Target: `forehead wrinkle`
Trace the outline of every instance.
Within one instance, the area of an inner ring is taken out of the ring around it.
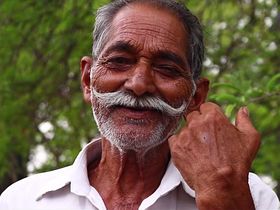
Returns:
[[[123,31],[119,34],[118,34],[120,39],[127,40],[131,40],[129,41],[133,43],[140,47],[140,45],[146,46],[145,45],[149,46],[145,43],[149,43],[149,41],[151,41],[150,45],[158,46],[163,46],[170,45],[170,46],[175,43],[177,41],[170,38],[169,39],[163,38],[166,36],[157,36],[151,33],[151,34],[149,33],[145,30],[140,33],[135,31],[131,31],[127,32]],[[162,39],[162,42],[157,43],[154,41],[159,39]],[[135,39],[129,35],[139,36],[136,38],[138,39]],[[154,44],[156,43],[156,45]]]
[[[155,52],[166,49],[181,56],[187,63],[188,53],[187,39],[188,33],[184,27],[180,19],[179,19],[173,14],[168,11],[164,12],[158,10],[154,8],[147,4],[147,10],[142,11],[137,8],[137,5],[129,5],[117,13],[113,20],[112,25],[109,36],[113,38],[107,44],[108,46],[111,41],[111,44],[119,40],[129,42],[135,47],[137,52],[139,52],[143,50],[147,52]],[[183,44],[185,47],[181,48]],[[144,5],[140,5],[141,7]]]
[[[122,40],[127,40],[132,43],[138,47],[136,48],[142,48],[139,46],[145,46],[145,45],[153,48],[162,46],[160,47],[166,48],[167,45],[170,48],[175,48],[173,49],[176,53],[177,46],[185,43],[177,38],[172,32],[168,33],[172,35],[169,35],[160,31],[162,30],[160,27],[156,26],[156,28],[140,28],[135,26],[135,24],[128,27],[127,26],[123,26],[116,29],[112,35],[113,37],[117,37],[117,36]],[[163,40],[159,42],[158,40]]]
[[[127,19],[127,17],[118,18],[120,19],[118,20],[117,24],[122,26],[119,27],[121,28],[129,26],[135,27],[135,22],[138,22],[137,25],[138,26],[144,26],[143,29],[143,30],[148,29],[145,27],[151,27],[154,31],[159,32],[161,32],[163,28],[170,28],[170,25],[173,29],[173,25],[168,22],[161,20],[161,24],[162,24],[167,27],[158,26],[160,25],[154,24],[152,23],[150,18],[148,18],[145,16],[144,16],[140,18],[135,18],[133,17],[129,19]],[[165,30],[165,32],[170,33],[168,34],[174,36],[173,30]],[[156,29],[154,28],[158,28],[158,30],[155,30]],[[139,22],[140,20],[142,22]],[[136,27],[138,28],[140,27]]]
[[[135,25],[135,20],[133,18],[129,20],[125,17],[120,19],[117,23],[117,27],[112,27],[117,29],[116,32],[119,33],[125,33],[128,31],[133,34],[133,31],[135,35],[147,35],[165,38],[169,39],[174,42],[179,39],[175,36],[175,35],[171,29],[170,24],[162,22],[160,23],[167,26],[163,27],[152,23],[149,23],[150,20],[145,17],[143,17],[147,19],[146,22],[142,19],[143,21],[139,23],[139,19],[137,20],[137,25]]]
[[[143,36],[140,40],[139,37],[136,39],[132,38],[134,37],[127,36],[132,33],[123,33],[122,36],[119,36],[119,39],[113,42],[112,47],[110,47],[106,50],[106,54],[111,48],[115,48],[114,46],[118,44],[116,43],[121,43],[127,45],[130,50],[129,51],[125,50],[125,51],[129,52],[143,54],[140,52],[146,49],[149,54],[150,52],[152,57],[162,57],[159,55],[165,55],[169,53],[172,57],[180,57],[180,60],[183,60],[185,58],[181,58],[177,52],[175,47],[175,49],[172,48],[166,49],[165,48],[166,44],[171,44],[174,42],[170,41],[161,42],[157,42],[155,41],[159,38],[154,36],[148,38],[147,34],[142,34],[146,36]],[[181,64],[185,64],[186,63],[182,61],[183,62],[177,62]],[[142,56],[146,57],[143,55],[142,55]],[[149,39],[151,40],[146,40]],[[175,55],[177,56],[172,56]]]
[[[134,53],[135,52],[137,47],[135,48],[133,44],[129,41],[125,41],[121,40],[115,42],[105,50],[105,54],[109,54],[114,51],[123,51],[131,53]]]

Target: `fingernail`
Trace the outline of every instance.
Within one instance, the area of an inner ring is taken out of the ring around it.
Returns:
[[[249,115],[249,111],[247,107],[246,106],[242,108],[242,110],[248,117]]]

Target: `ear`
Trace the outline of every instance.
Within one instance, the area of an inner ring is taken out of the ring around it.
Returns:
[[[83,95],[85,102],[89,103],[91,102],[90,82],[90,74],[93,61],[93,59],[92,58],[88,56],[84,56],[81,60],[80,62],[81,78],[81,85],[83,93]]]
[[[195,93],[192,99],[185,115],[193,111],[199,111],[199,109],[200,105],[206,101],[207,96],[209,89],[209,80],[205,78],[201,78],[195,81],[196,85],[197,88]]]

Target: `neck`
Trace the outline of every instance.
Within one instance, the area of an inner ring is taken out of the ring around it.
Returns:
[[[167,141],[145,152],[145,156],[142,152],[128,151],[120,151],[115,147],[106,139],[102,139],[102,157],[97,166],[95,163],[90,164],[88,168],[89,174],[89,178],[91,185],[95,187],[100,194],[109,209],[110,203],[114,206],[116,206],[117,202],[125,204],[127,200],[127,205],[133,205],[130,203],[135,203],[139,206],[142,200],[149,196],[157,189],[164,174],[170,157],[168,143]]]

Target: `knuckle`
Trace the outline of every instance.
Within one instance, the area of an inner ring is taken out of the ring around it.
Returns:
[[[201,105],[202,108],[207,107],[214,107],[217,105],[215,103],[211,102],[206,102],[202,104]]]
[[[207,108],[213,110],[220,110],[220,107],[216,104],[212,102],[205,102],[207,103],[204,103],[201,105],[201,109],[203,109]]]
[[[171,148],[175,148],[176,146],[176,136],[171,136],[168,140],[169,145]]]
[[[191,121],[188,125],[188,127],[192,132],[192,130],[196,130],[196,129],[201,127],[205,124],[205,120],[199,119],[201,120],[195,120]],[[186,132],[181,133],[183,134]]]
[[[192,120],[196,119],[197,116],[199,116],[199,112],[198,111],[194,111],[190,113],[187,115],[187,120],[188,122]]]
[[[214,111],[208,113],[205,117],[205,121],[211,123],[215,123],[215,124],[219,123],[223,121],[223,117],[215,110],[212,110]]]

